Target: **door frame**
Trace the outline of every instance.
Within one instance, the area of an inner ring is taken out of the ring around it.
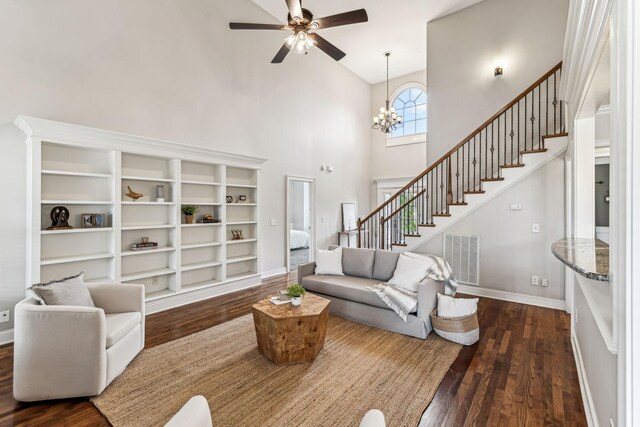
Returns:
[[[290,208],[291,198],[291,181],[299,181],[309,183],[310,189],[309,193],[310,213],[309,223],[311,227],[310,233],[309,250],[309,261],[315,261],[315,251],[313,250],[316,246],[316,179],[312,177],[308,177],[288,174],[285,176],[286,180],[286,199],[285,212],[286,210],[285,234],[286,264],[287,274],[290,270],[290,266],[291,262],[290,257],[290,227],[291,217]]]

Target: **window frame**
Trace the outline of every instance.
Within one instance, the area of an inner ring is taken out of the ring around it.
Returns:
[[[418,133],[410,135],[406,135],[395,137],[389,136],[392,134],[388,134],[386,138],[386,147],[390,147],[424,143],[426,143],[426,132],[422,133]],[[424,84],[415,81],[411,81],[401,85],[395,89],[390,97],[390,104],[392,107],[399,94],[405,90],[411,88],[419,88],[426,94],[426,88]]]

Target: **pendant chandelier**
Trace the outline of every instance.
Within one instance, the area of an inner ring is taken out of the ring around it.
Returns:
[[[373,122],[372,129],[378,129],[384,133],[389,134],[398,127],[403,125],[402,124],[403,117],[396,114],[395,108],[390,107],[389,92],[389,60],[390,52],[385,52],[387,64],[386,92],[387,94],[385,106],[380,108],[380,112],[377,116],[373,117]]]

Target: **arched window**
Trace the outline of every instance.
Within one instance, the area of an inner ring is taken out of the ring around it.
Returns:
[[[425,142],[426,126],[426,95],[424,87],[415,83],[401,86],[396,92],[396,96],[392,98],[391,106],[395,108],[397,114],[403,117],[403,125],[391,132],[390,139],[398,138],[402,138],[403,141],[397,141],[399,144],[393,143],[387,145],[397,145],[409,143]],[[416,135],[420,137],[412,137]]]

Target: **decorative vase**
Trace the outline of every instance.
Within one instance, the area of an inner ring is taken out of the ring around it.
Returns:
[[[300,306],[301,304],[302,297],[298,296],[300,297],[292,297],[291,299],[293,307],[294,306]]]
[[[192,224],[193,222],[193,215],[185,215],[185,220],[187,224]]]

